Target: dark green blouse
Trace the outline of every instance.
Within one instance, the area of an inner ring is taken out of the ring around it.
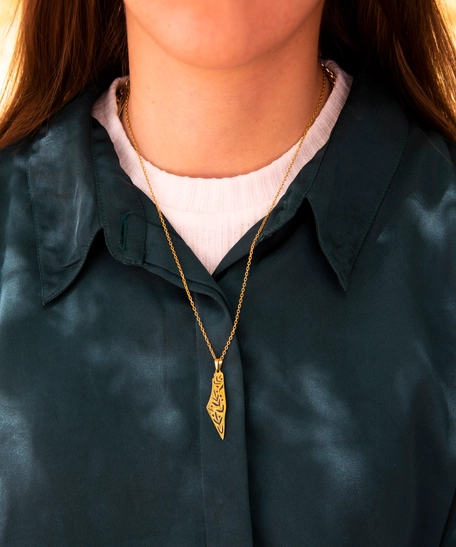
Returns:
[[[214,366],[187,299],[152,202],[134,186],[122,170],[106,131],[89,115],[97,95],[91,88],[59,113],[35,138],[0,151],[0,547],[456,547],[456,206],[455,147],[435,132],[424,132],[408,118],[391,94],[366,76],[356,78],[347,103],[327,145],[302,170],[274,210],[257,247],[236,336],[224,362],[228,406],[226,439],[221,441],[206,411]],[[171,227],[172,236],[200,314],[217,353],[221,351],[230,332],[254,227],[234,246],[211,276]]]

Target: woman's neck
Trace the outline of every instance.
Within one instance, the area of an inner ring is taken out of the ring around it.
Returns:
[[[129,109],[132,126],[141,154],[152,163],[165,171],[183,176],[210,178],[229,177],[257,170],[278,158],[299,140],[317,104],[323,80],[317,57],[318,27],[309,33],[303,27],[285,43],[261,58],[243,66],[226,69],[205,69],[189,65],[169,55],[145,34],[141,26],[134,21],[129,23],[129,40],[131,91]]]

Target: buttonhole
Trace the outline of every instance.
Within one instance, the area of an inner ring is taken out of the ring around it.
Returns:
[[[120,222],[120,240],[119,245],[121,250],[125,250],[126,248],[127,234],[127,228],[128,224],[127,221],[128,217],[132,214],[132,212],[128,212],[123,215],[122,216]]]

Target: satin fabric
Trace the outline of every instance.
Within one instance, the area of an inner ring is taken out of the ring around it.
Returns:
[[[171,547],[451,547],[456,545],[456,215],[455,147],[436,133],[422,131],[406,116],[392,95],[367,75],[356,78],[349,98],[329,142],[299,174],[273,212],[256,250],[237,332],[224,363],[228,409],[225,441],[220,439],[206,411],[214,365],[191,310],[152,202],[134,186],[121,169],[107,133],[89,114],[98,93],[91,87],[64,109],[35,137],[0,152],[0,546],[5,547],[148,546]],[[229,334],[255,226],[231,249],[211,277],[175,231],[170,229],[200,315],[218,354]]]

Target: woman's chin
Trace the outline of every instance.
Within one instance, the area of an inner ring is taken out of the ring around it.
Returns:
[[[230,9],[204,10],[195,3],[193,7],[187,3],[184,7],[175,6],[171,7],[165,2],[136,2],[125,0],[130,46],[144,50],[144,43],[148,42],[179,62],[204,69],[233,69],[252,63],[274,51],[293,38],[300,31],[315,35],[318,40],[319,21],[323,4],[322,0],[293,0],[282,5],[269,0],[261,4],[254,2],[248,7],[234,6]]]

